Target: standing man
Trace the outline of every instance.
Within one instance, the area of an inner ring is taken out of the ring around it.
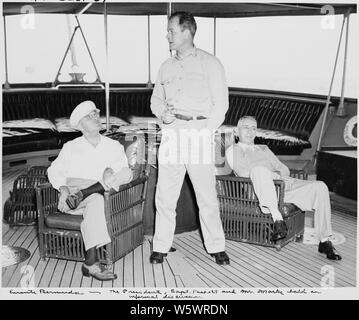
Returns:
[[[99,264],[96,249],[111,242],[105,218],[103,193],[113,187],[117,191],[120,185],[130,182],[132,178],[132,172],[128,165],[127,158],[122,145],[117,141],[101,135],[100,131],[102,126],[99,115],[99,110],[92,101],[84,101],[74,109],[70,117],[71,126],[81,131],[83,135],[71,141],[65,143],[58,156],[48,169],[48,178],[53,187],[60,192],[58,206],[59,211],[70,214],[83,215],[83,220],[81,224],[81,231],[85,247],[85,261],[82,267],[83,276],[91,276],[101,281],[114,280],[117,276]]]
[[[151,99],[151,110],[162,122],[162,138],[158,153],[159,167],[156,197],[156,211],[155,234],[153,240],[153,251],[150,258],[150,263],[162,263],[170,248],[174,237],[176,214],[176,206],[186,171],[186,169],[193,184],[199,209],[200,223],[206,249],[209,254],[215,258],[216,263],[222,265],[229,264],[229,258],[225,251],[225,239],[219,212],[219,207],[215,185],[215,172],[212,157],[207,155],[211,153],[213,132],[223,123],[228,106],[228,90],[223,66],[217,58],[210,54],[195,47],[193,41],[197,26],[194,17],[188,12],[178,12],[171,15],[168,20],[167,39],[171,50],[175,50],[176,54],[161,65]]]

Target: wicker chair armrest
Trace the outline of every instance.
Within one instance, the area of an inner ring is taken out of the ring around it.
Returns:
[[[236,176],[228,175],[217,175],[216,178],[219,181],[235,181],[241,183],[239,182],[244,182],[248,183],[248,182],[252,183],[250,178]],[[284,181],[279,179],[275,179],[272,181],[276,184],[274,185],[283,186],[284,188]]]
[[[37,207],[39,218],[39,225],[41,220],[43,222],[45,218],[48,214],[56,212],[58,203],[59,193],[56,189],[54,189],[50,183],[45,183],[36,187],[36,191]]]
[[[234,200],[246,201],[248,200],[258,202],[258,200],[255,194],[252,182],[250,178],[232,176],[222,175],[216,176],[217,182],[217,192],[219,197],[223,197]],[[275,179],[273,181],[276,189],[279,208],[282,208],[284,203],[284,193],[285,185],[283,180]]]
[[[306,170],[302,169],[290,169],[290,177],[299,179],[306,180],[308,179],[308,174]]]
[[[143,217],[143,210],[146,194],[148,176],[144,176],[136,179],[120,187],[119,191],[110,190],[105,192],[104,196],[105,204],[105,215],[110,238],[115,233],[127,227],[122,224],[134,223],[142,223]],[[131,222],[122,216],[129,212],[133,212],[130,218]]]

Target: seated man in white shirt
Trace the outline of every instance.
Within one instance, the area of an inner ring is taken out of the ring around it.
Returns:
[[[329,238],[332,234],[331,221],[331,209],[328,188],[322,181],[307,181],[291,178],[289,170],[274,154],[266,145],[254,145],[254,140],[256,136],[257,124],[256,119],[250,116],[245,116],[239,119],[235,134],[238,136],[239,142],[232,145],[226,151],[226,157],[229,165],[238,176],[251,178],[255,192],[257,196],[261,210],[265,214],[271,214],[274,221],[274,230],[272,236],[272,241],[277,241],[283,238],[287,235],[287,228],[281,214],[278,209],[278,203],[275,189],[273,179],[282,179],[285,183],[285,190],[284,201],[290,203],[294,204],[304,211],[315,210],[315,227],[319,240],[318,252],[326,254],[327,258],[333,260],[341,260],[341,256],[336,251]]]
[[[99,110],[92,101],[85,101],[78,105],[73,111],[70,117],[71,126],[81,131],[83,135],[71,141],[65,143],[57,158],[52,163],[47,172],[49,180],[53,187],[60,191],[58,209],[62,212],[73,214],[82,214],[84,219],[81,225],[81,230],[85,247],[85,262],[82,267],[83,276],[91,276],[101,281],[113,280],[118,277],[112,272],[104,268],[99,264],[96,249],[111,242],[107,228],[104,210],[104,191],[113,188],[117,190],[120,185],[130,182],[132,178],[132,172],[128,165],[127,158],[123,147],[119,142],[104,136],[100,135],[101,125],[99,114]]]

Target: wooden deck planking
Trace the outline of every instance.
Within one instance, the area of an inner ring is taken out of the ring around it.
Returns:
[[[207,287],[217,287],[217,285],[216,285],[211,281],[208,279],[203,275],[199,273],[198,272],[198,276],[203,282],[204,283],[205,283]]]
[[[122,258],[116,262],[114,266],[114,271],[116,275],[117,273],[117,279],[113,281],[113,287],[124,287],[124,258]]]
[[[27,244],[27,240],[32,231],[32,229],[30,228],[26,228],[22,227],[18,235],[11,238],[11,240],[6,244],[10,246],[20,247]],[[3,286],[7,284],[10,279],[15,271],[17,270],[17,265],[13,265],[2,269],[2,284]]]
[[[225,273],[229,272],[233,274],[232,279],[234,282],[237,278],[245,281],[245,285],[254,286],[273,286],[273,283],[269,279],[262,276],[262,270],[258,270],[258,273],[254,273],[250,268],[250,266],[241,259],[237,259],[233,259],[233,255],[229,251],[228,254],[232,256],[231,262],[229,266],[219,266],[214,262],[214,258],[210,257],[197,243],[200,239],[198,233],[192,233],[188,239],[186,240],[188,244],[192,246],[193,249],[196,244],[198,254],[202,254],[206,259],[207,263],[209,263],[217,268],[217,272],[221,272]],[[221,268],[224,268],[222,272]]]
[[[60,287],[71,287],[71,283],[75,268],[77,262],[68,260],[67,262],[66,260],[66,264],[64,268],[63,276],[61,280]]]
[[[231,265],[222,267],[215,264],[214,259],[207,254],[197,231],[176,235],[174,243],[178,251],[168,254],[163,265],[151,265],[149,261],[152,237],[146,236],[143,244],[114,264],[113,269],[118,276],[115,281],[102,282],[83,276],[81,270],[82,263],[78,262],[54,259],[41,260],[36,235],[36,227],[15,227],[11,228],[3,224],[2,242],[6,245],[17,245],[28,249],[31,253],[30,259],[20,264],[2,269],[2,286],[12,287],[21,286],[21,280],[26,278],[31,267],[35,269],[32,279],[36,286],[47,287],[134,287],[248,287],[252,286],[261,287],[316,287],[320,285],[322,275],[320,271],[323,266],[334,267],[335,275],[335,287],[351,287],[356,286],[356,278],[357,216],[340,213],[335,205],[332,214],[332,221],[333,231],[343,234],[346,239],[345,243],[335,246],[344,259],[340,261],[330,261],[317,251],[317,245],[307,245],[299,243],[290,243],[278,253],[275,249],[226,240],[226,249],[231,259]],[[22,169],[3,173],[3,205],[8,197],[15,178],[26,170]],[[345,199],[339,204],[353,211],[356,206],[354,200],[349,203]],[[21,274],[22,267],[30,267]]]
[[[306,245],[298,243],[290,243],[279,252],[270,248],[266,248],[245,244],[232,242],[236,247],[237,250],[240,246],[244,248],[247,246],[248,254],[252,253],[253,255],[255,252],[258,259],[265,259],[266,263],[273,266],[274,268],[278,268],[285,272],[287,276],[292,278],[297,277],[299,282],[303,281],[311,285],[319,284],[318,279],[322,278],[320,271],[323,266],[330,265],[340,266],[341,262],[337,261],[333,261],[326,259],[324,255],[317,253],[317,245]],[[272,254],[270,254],[268,250],[272,250]],[[348,281],[341,279],[347,284]]]
[[[126,287],[134,287],[134,265],[133,252],[131,252],[125,256],[124,257],[124,282],[123,286]]]
[[[3,283],[3,286],[10,287],[17,287],[23,277],[24,277],[25,282],[30,275],[29,273],[33,272],[32,267],[32,266],[28,264],[29,259],[21,263],[17,264],[15,269],[14,270],[12,275],[9,279],[8,283]],[[29,251],[32,255],[37,247],[37,234],[35,229],[33,229],[26,239],[28,240],[21,245],[21,246]],[[30,258],[31,260],[31,255]]]
[[[259,267],[258,269],[258,265],[253,265],[254,269],[258,272],[254,272],[250,265],[244,261],[242,257],[237,256],[227,250],[227,251],[231,258],[231,264],[228,266],[224,266],[225,270],[230,270],[239,277],[247,283],[247,285],[254,286],[274,286],[273,280],[269,277],[263,276],[263,268]],[[192,240],[190,237],[187,241],[191,241],[194,244],[200,240],[198,233],[191,233]],[[202,250],[203,254],[205,254],[211,264],[215,265],[218,268],[222,268],[216,265],[213,258],[208,255]]]
[[[185,287],[183,282],[180,276],[176,275],[175,278],[177,287],[182,288],[180,287]]]
[[[14,228],[10,228],[5,232],[3,234],[2,240],[2,244],[7,244],[9,243],[11,238],[17,234],[17,229],[19,228],[15,227]]]
[[[354,271],[356,268],[356,261],[348,257],[348,259],[340,261],[335,261],[327,259],[325,255],[318,252],[318,244],[312,245],[302,244],[295,246],[290,244],[287,249],[291,253],[294,259],[295,254],[299,255],[306,259],[308,263],[313,263],[316,265],[323,262],[328,263],[332,263],[336,264],[338,268],[347,271]],[[343,249],[349,244],[345,244],[336,245],[335,247],[341,255],[344,250]],[[355,250],[353,252],[354,256],[356,256]],[[349,250],[354,250],[352,249],[346,249]]]
[[[82,278],[83,278],[81,270],[82,264],[82,262],[75,262],[75,264],[71,280],[70,287],[81,287],[82,282]]]
[[[143,247],[142,246],[138,246],[133,252],[133,256],[134,276],[134,287],[144,287],[144,282],[143,263],[143,256],[142,251]]]
[[[257,263],[261,264],[265,268],[269,268],[278,277],[279,281],[284,282],[286,287],[300,287],[311,286],[316,282],[316,278],[301,269],[299,264],[292,264],[290,259],[285,255],[286,258],[283,259],[281,254],[285,247],[279,252],[272,248],[266,248],[267,252],[261,248],[247,244],[242,244],[243,251],[244,249],[247,254],[253,256]],[[241,244],[239,244],[234,244],[234,252]],[[297,259],[301,259],[298,256]]]
[[[237,259],[242,260],[247,263],[254,268],[260,272],[271,278],[271,282],[277,281],[276,282],[275,286],[282,287],[295,287],[301,284],[300,282],[293,280],[291,274],[290,269],[282,266],[278,266],[279,261],[273,261],[264,255],[262,255],[254,250],[252,250],[246,246],[242,246],[239,248],[234,245],[232,240],[231,242],[227,242],[227,249],[230,256],[231,260]]]
[[[230,272],[225,272],[225,269],[229,266],[222,267],[218,266],[213,262],[204,254],[194,250],[189,246],[187,244],[182,237],[177,243],[183,248],[186,253],[186,256],[190,257],[192,262],[199,264],[208,271],[218,278],[221,282],[221,286],[232,287],[239,287],[249,285],[249,283],[244,282],[237,274],[234,281],[233,274]],[[205,251],[202,247],[200,251]]]
[[[165,281],[163,271],[163,265],[161,264],[153,264],[153,271],[154,275],[155,287],[165,287]]]
[[[204,283],[211,284],[211,287],[221,287],[225,286],[222,281],[219,280],[214,274],[210,272],[205,268],[203,268],[202,264],[193,263],[193,267],[198,271],[198,275],[199,277]]]
[[[145,239],[142,245],[143,251],[143,265],[144,271],[143,269],[144,279],[144,283],[146,287],[155,287],[154,277],[153,266],[149,262],[151,251],[150,238],[149,240],[146,236]]]
[[[66,260],[60,259],[58,259],[56,266],[54,270],[53,275],[49,284],[49,287],[60,287],[61,285],[60,286],[63,277],[66,265]]]
[[[166,287],[175,287],[177,286],[174,273],[173,273],[172,269],[167,260],[165,260],[163,265],[163,269],[164,273],[165,283]]]
[[[207,285],[197,276],[197,270],[193,267],[191,263],[189,263],[184,254],[182,254],[181,250],[176,250],[178,251],[169,253],[166,259],[170,267],[174,274],[180,276],[183,283],[186,288],[191,286],[196,287],[202,287]]]
[[[55,269],[60,259],[49,258],[46,267],[39,281],[38,287],[49,287],[54,274]]]
[[[300,266],[309,272],[310,271],[315,274],[320,274],[321,267],[331,266],[335,268],[339,280],[342,281],[348,285],[353,282],[352,275],[356,276],[355,275],[355,270],[350,266],[350,262],[343,260],[339,261],[335,261],[327,259],[325,255],[318,252],[316,245],[311,248],[312,255],[308,255],[309,250],[304,248],[300,247],[294,251],[288,251],[287,255],[291,258],[292,264],[293,264],[297,261],[299,266]],[[286,255],[285,254],[282,259],[286,259]],[[300,259],[297,258],[300,257]]]

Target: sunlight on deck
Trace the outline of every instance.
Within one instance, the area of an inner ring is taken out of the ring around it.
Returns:
[[[36,227],[30,226],[9,228],[3,224],[2,243],[6,245],[23,247],[30,251],[31,255],[26,261],[2,269],[2,287],[22,287],[26,286],[43,287],[80,287],[84,288],[93,287],[195,287],[320,287],[324,276],[329,270],[334,270],[334,287],[356,287],[356,232],[357,220],[356,216],[345,213],[344,207],[353,210],[357,206],[352,203],[348,204],[344,200],[336,202],[337,206],[333,206],[332,215],[333,230],[345,236],[345,242],[335,246],[343,257],[343,261],[330,261],[317,251],[317,245],[309,245],[301,243],[291,242],[279,252],[272,248],[259,246],[233,241],[226,241],[226,249],[231,259],[231,264],[227,266],[218,266],[205,250],[199,232],[195,231],[176,235],[173,246],[178,250],[169,254],[162,265],[153,265],[148,262],[151,251],[151,236],[146,236],[142,245],[115,263],[112,268],[118,277],[115,281],[101,282],[91,278],[83,277],[81,273],[81,263],[57,259],[40,260]],[[13,179],[18,175],[19,171],[8,173],[3,182],[3,204],[6,199],[11,188]]]

